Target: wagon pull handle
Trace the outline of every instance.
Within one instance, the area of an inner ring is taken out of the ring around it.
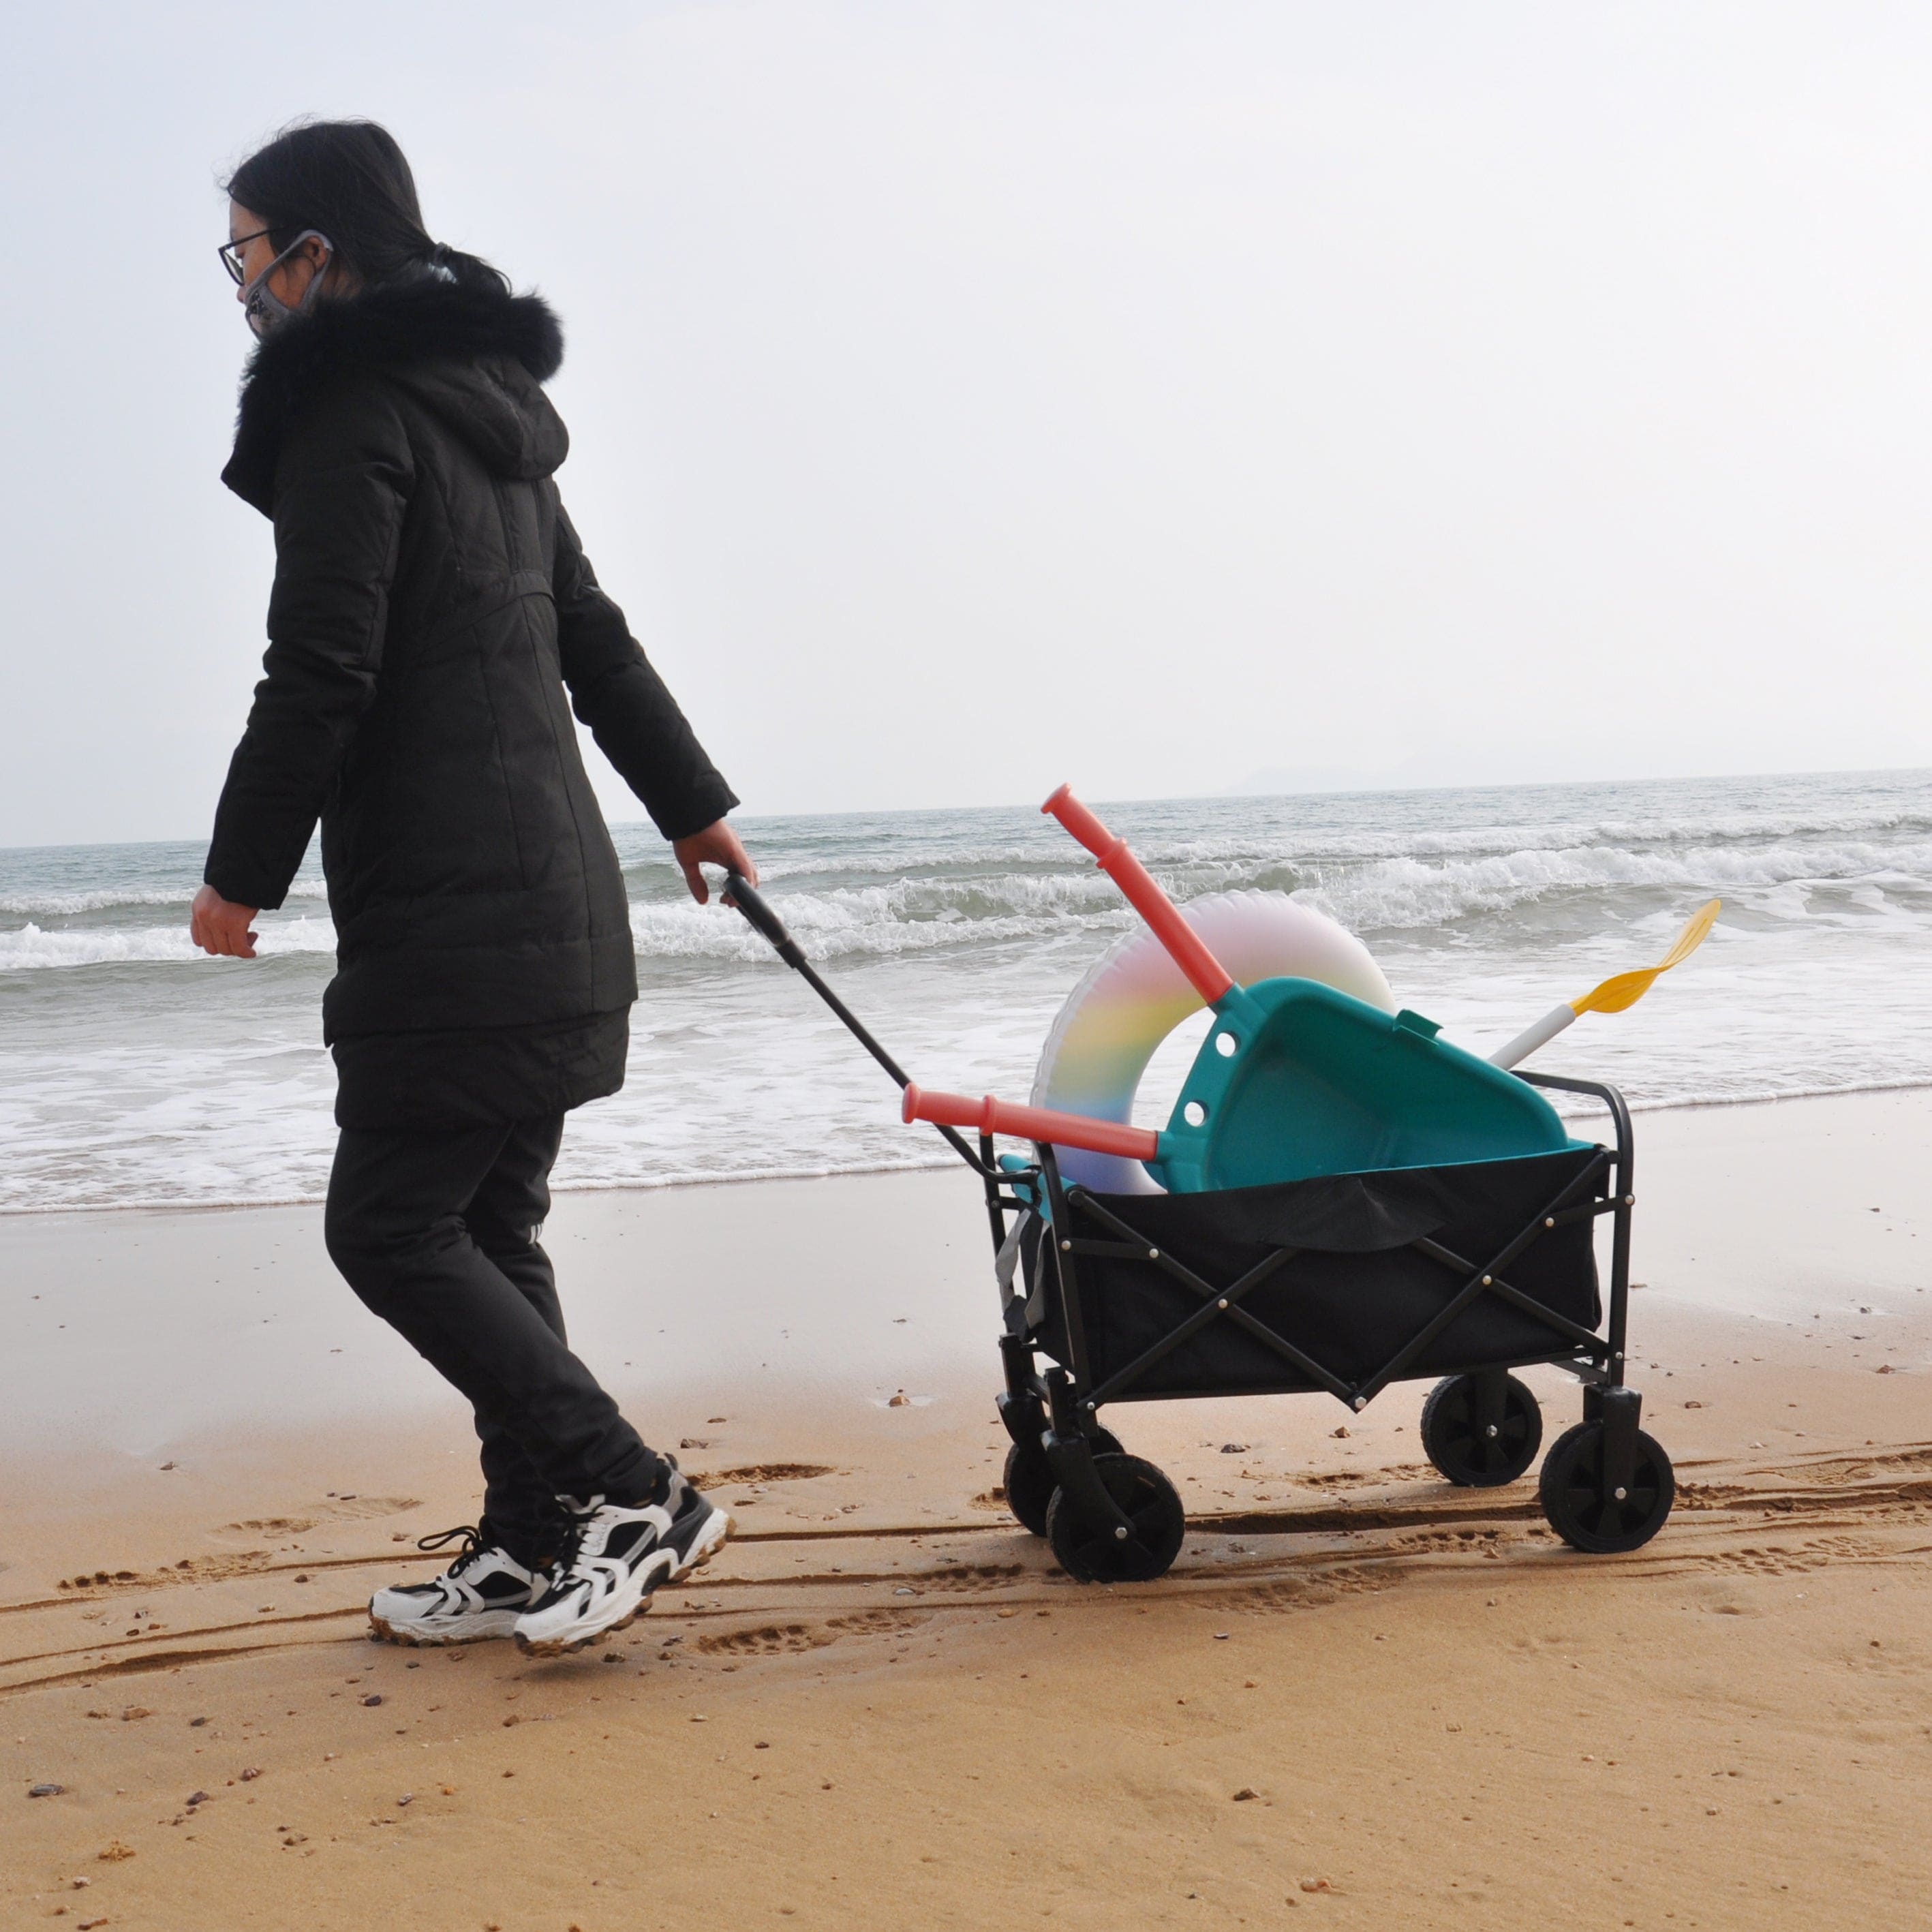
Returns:
[[[911,1090],[910,1077],[817,972],[771,906],[742,874],[728,873],[724,898],[772,945],[784,962],[805,980],[874,1059],[902,1090]],[[943,1137],[976,1172],[987,1172],[970,1147],[950,1125],[936,1123]]]
[[[728,875],[724,895],[727,903],[733,906],[774,948],[788,965],[798,970],[805,964],[803,954],[776,912],[759,892],[743,876],[733,872]]]
[[[1042,813],[1055,817],[1072,836],[1095,856],[1099,868],[1107,874],[1140,915],[1183,973],[1210,1006],[1218,1006],[1236,983],[1132,852],[1091,811],[1072,796],[1070,786],[1064,784],[1042,805]]]

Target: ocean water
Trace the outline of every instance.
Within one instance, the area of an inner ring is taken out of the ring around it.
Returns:
[[[1617,1081],[1639,1106],[1670,1106],[1932,1083],[1932,772],[1914,772],[1098,805],[1176,898],[1243,887],[1289,892],[1330,913],[1366,940],[1401,999],[1480,1052],[1611,972],[1654,962],[1691,909],[1715,894],[1726,908],[1706,946],[1625,1015],[1586,1017],[1533,1064]],[[333,934],[313,858],[285,908],[261,920],[262,958],[250,963],[204,958],[185,935],[202,850],[191,843],[0,850],[0,1210],[287,1202],[320,1195],[332,1144],[332,1067],[320,1040],[319,998],[332,970]],[[1084,970],[1134,916],[1059,827],[1029,808],[745,820],[772,899],[829,978],[923,1084],[1024,1099],[1052,1019]],[[895,1090],[805,987],[730,910],[692,904],[649,826],[614,828],[630,892],[641,987],[626,1090],[575,1114],[556,1178],[560,1186],[618,1186],[934,1165],[951,1159],[930,1130],[899,1125]],[[1192,1054],[1192,1031],[1164,1048],[1142,1084],[1138,1118],[1162,1121]]]

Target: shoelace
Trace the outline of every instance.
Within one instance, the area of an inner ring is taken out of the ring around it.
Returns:
[[[605,1500],[601,1496],[590,1499],[587,1508],[566,1510],[568,1527],[548,1570],[553,1587],[559,1586],[571,1573],[579,1554],[589,1526]],[[676,1497],[677,1476],[674,1473],[666,1490],[665,1506],[670,1508]],[[668,1458],[674,1472],[676,1472],[676,1463]]]
[[[572,1510],[567,1513],[568,1527],[548,1568],[553,1586],[559,1584],[571,1573],[580,1550],[587,1528],[602,1502],[600,1497],[588,1508],[581,1511]]]
[[[435,1552],[461,1538],[461,1546],[448,1565],[446,1574],[453,1577],[459,1575],[466,1565],[486,1553],[490,1546],[484,1543],[478,1525],[456,1526],[417,1540],[417,1548],[426,1552]]]

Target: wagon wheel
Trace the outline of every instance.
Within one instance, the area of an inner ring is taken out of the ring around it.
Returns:
[[[1600,1420],[1580,1424],[1560,1436],[1545,1460],[1540,1479],[1540,1498],[1544,1514],[1556,1532],[1574,1548],[1588,1553],[1613,1553],[1633,1550],[1648,1542],[1662,1526],[1675,1501],[1675,1479],[1670,1458],[1648,1434],[1638,1431],[1631,1474],[1627,1486],[1607,1493],[1604,1480],[1604,1426]]]
[[[1511,1375],[1501,1377],[1502,1398],[1498,1410],[1488,1412],[1482,1378],[1474,1374],[1446,1378],[1432,1390],[1421,1412],[1420,1430],[1423,1445],[1431,1462],[1450,1483],[1462,1486],[1496,1486],[1514,1482],[1527,1470],[1534,1459],[1542,1438],[1542,1420],[1536,1398],[1526,1385]]]
[[[1056,1484],[1046,1454],[1037,1438],[1012,1443],[1006,1457],[1002,1484],[1007,1507],[1021,1526],[1036,1536],[1046,1535],[1048,1512]],[[1124,1447],[1109,1430],[1096,1428],[1088,1437],[1095,1454],[1122,1454]]]
[[[1185,1532],[1184,1510],[1178,1492],[1161,1471],[1150,1462],[1124,1453],[1096,1455],[1094,1466],[1106,1490],[1128,1519],[1131,1528],[1123,1536],[1114,1526],[1089,1520],[1064,1490],[1055,1490],[1047,1513],[1046,1534],[1060,1567],[1076,1581],[1111,1582],[1148,1581],[1166,1572],[1180,1552]]]

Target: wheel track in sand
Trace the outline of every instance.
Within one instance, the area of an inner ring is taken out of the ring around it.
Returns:
[[[1189,1548],[1167,1578],[1134,1589],[1256,1614],[1320,1607],[1348,1594],[1445,1576],[1500,1581],[1502,1567],[1526,1562],[1586,1565],[1608,1580],[1702,1575],[1734,1580],[1774,1577],[1831,1566],[1886,1566],[1932,1558],[1932,1444],[1830,1451],[1766,1462],[1709,1461],[1710,1477],[1682,1484],[1672,1523],[1656,1544],[1621,1558],[1573,1558],[1543,1528],[1533,1490],[1394,1496],[1369,1483],[1354,1506],[1328,1500],[1202,1516],[1190,1520]],[[912,1627],[937,1615],[1097,1606],[1115,1593],[1082,1591],[1054,1568],[1045,1546],[1003,1523],[969,1520],[748,1532],[734,1540],[741,1552],[812,1545],[850,1549],[998,1537],[1016,1546],[1016,1558],[708,1577],[665,1594],[666,1600],[655,1626],[738,1625],[699,1640],[688,1654],[728,1660],[783,1654]],[[280,1561],[266,1552],[238,1552],[172,1568],[110,1575],[110,1582],[0,1606],[0,1618],[45,1619],[19,1628],[28,1641],[0,1655],[0,1698],[79,1682],[167,1671],[301,1646],[361,1641],[362,1600],[309,1610],[209,1618],[149,1633],[89,1641],[71,1625],[78,1616],[135,1594],[202,1591],[280,1575],[366,1570],[440,1558],[388,1547],[369,1552]],[[1323,1538],[1323,1547],[1246,1550],[1242,1539]]]

